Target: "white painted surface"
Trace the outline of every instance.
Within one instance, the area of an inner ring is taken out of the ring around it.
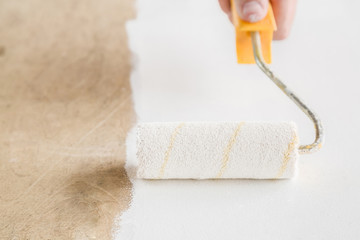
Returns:
[[[121,228],[115,229],[115,239],[360,239],[360,161],[357,149],[359,144],[360,62],[360,21],[358,17],[360,6],[358,1],[309,1],[299,1],[297,15],[291,37],[287,40],[273,44],[273,68],[291,88],[295,90],[323,119],[326,136],[325,147],[318,153],[301,157],[298,178],[290,181],[262,181],[240,180],[204,181],[150,181],[134,180],[134,195],[132,206],[122,217]],[[233,29],[225,15],[220,10],[215,0],[170,1],[164,0],[138,0],[138,18],[128,25],[131,49],[136,53],[136,65],[132,80],[136,110],[140,121],[263,120],[290,120],[298,123],[300,142],[307,143],[314,137],[311,122],[254,66],[244,65],[240,66],[235,63],[234,36]],[[129,170],[134,164],[131,134],[128,164]]]

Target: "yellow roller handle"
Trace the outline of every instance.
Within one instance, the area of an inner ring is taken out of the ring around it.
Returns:
[[[260,34],[262,51],[264,59],[266,63],[271,63],[271,44],[273,36],[273,33],[276,29],[276,24],[272,8],[270,2],[269,5],[267,15],[260,21],[255,23],[251,23],[244,21],[238,16],[234,3],[235,0],[231,0],[233,23],[235,27],[236,35],[236,45],[237,59],[238,63],[243,64],[254,64],[255,62],[251,38],[251,32],[258,31]]]

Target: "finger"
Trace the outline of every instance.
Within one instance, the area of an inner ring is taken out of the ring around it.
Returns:
[[[238,13],[241,19],[245,21],[252,22],[256,22],[261,20],[266,16],[268,8],[268,0],[235,0],[235,6]]]
[[[231,7],[230,0],[219,0],[219,3],[222,10],[227,14],[230,21],[231,23],[232,21]]]
[[[271,0],[276,21],[277,27],[277,31],[274,32],[274,37],[272,37],[276,40],[282,40],[288,37],[289,34],[291,29],[295,14],[297,0]]]
[[[229,14],[231,11],[230,0],[219,0],[219,3],[222,10],[227,14]]]

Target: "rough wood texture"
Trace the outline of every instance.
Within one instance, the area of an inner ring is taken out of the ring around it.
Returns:
[[[129,82],[130,64],[126,38],[125,21],[133,17],[132,0],[51,0],[0,0],[0,185],[0,239],[110,239],[114,217],[129,206],[131,185],[124,170],[125,150],[124,142],[128,129],[132,126],[134,117]]]

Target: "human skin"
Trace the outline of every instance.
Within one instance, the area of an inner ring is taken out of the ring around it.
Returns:
[[[272,5],[277,25],[277,31],[274,32],[273,40],[281,40],[285,39],[289,36],[295,14],[297,0],[271,0]],[[268,9],[269,1],[267,0],[235,0],[235,6],[240,17],[245,21],[252,22],[256,22],[262,20],[266,15]],[[231,20],[231,11],[230,0],[219,0],[220,7],[228,16]]]

